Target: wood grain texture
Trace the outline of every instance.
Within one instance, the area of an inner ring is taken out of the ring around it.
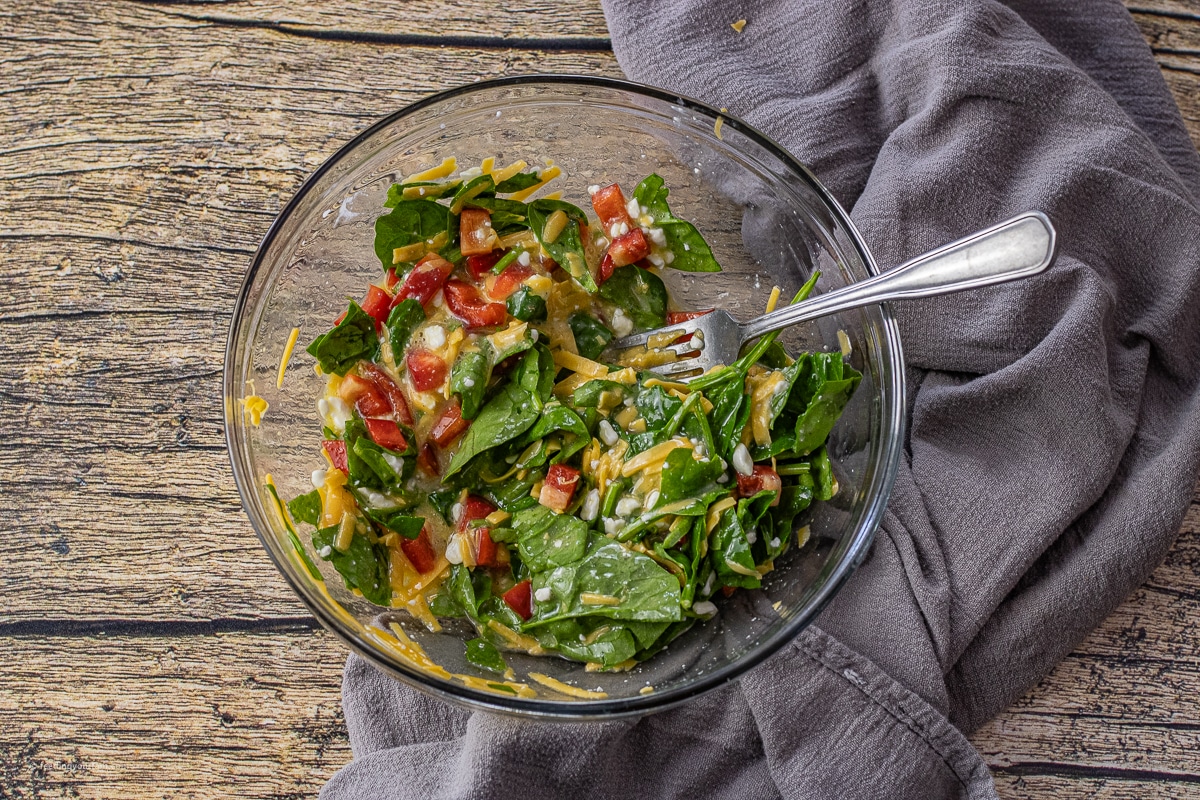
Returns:
[[[343,648],[309,618],[257,545],[233,488],[223,441],[220,374],[228,315],[250,255],[282,204],[313,169],[366,125],[429,92],[488,76],[541,70],[618,75],[598,1],[567,5],[525,0],[499,5],[460,0],[322,3],[257,0],[75,3],[40,0],[0,7],[0,267],[8,281],[0,295],[0,414],[0,465],[11,530],[0,566],[0,798],[97,797],[310,797],[349,756],[338,696]],[[973,736],[1006,798],[1180,798],[1200,795],[1200,588],[1200,504],[1164,565],[1040,685]],[[1144,0],[1130,5],[1193,134],[1200,143],[1200,0]]]

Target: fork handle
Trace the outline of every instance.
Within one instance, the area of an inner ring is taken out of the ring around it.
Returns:
[[[1032,276],[1046,270],[1054,260],[1056,249],[1056,232],[1048,217],[1039,211],[1028,211],[1013,218],[936,249],[870,279],[847,286],[761,317],[746,324],[743,329],[745,338],[749,339],[805,321],[866,305],[897,299],[927,297],[957,292]]]

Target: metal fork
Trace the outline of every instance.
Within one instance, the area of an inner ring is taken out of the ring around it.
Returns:
[[[1056,257],[1056,231],[1047,216],[1039,211],[1030,211],[929,252],[887,272],[785,308],[742,324],[721,309],[682,323],[617,339],[605,350],[610,354],[649,345],[650,351],[664,350],[678,360],[651,367],[651,371],[684,383],[717,365],[732,364],[738,357],[744,343],[775,330],[858,307],[888,301],[942,295],[1033,276],[1047,269]],[[678,338],[692,334],[690,339],[679,343]]]

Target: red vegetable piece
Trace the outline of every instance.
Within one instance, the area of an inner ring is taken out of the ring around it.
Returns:
[[[667,326],[676,325],[702,316],[711,313],[712,309],[707,310],[693,311],[666,311]],[[684,343],[691,340],[694,335],[689,333],[681,336],[676,340],[676,343]]]
[[[435,253],[430,253],[417,262],[404,279],[403,283],[395,296],[393,305],[407,298],[415,299],[424,306],[428,305],[443,286],[453,267],[449,262]]]
[[[433,569],[437,561],[437,557],[430,540],[427,527],[423,527],[417,538],[413,539],[401,538],[400,544],[403,552],[415,569],[420,573],[424,574]]]
[[[397,383],[383,370],[374,364],[365,361],[358,364],[358,371],[361,376],[371,382],[375,388],[388,402],[398,421],[406,425],[413,425],[414,421],[405,396]]]
[[[620,267],[635,263],[649,255],[649,243],[641,229],[636,227],[625,234],[614,239],[608,248],[607,255],[611,256],[614,267]]]
[[[444,383],[448,369],[445,360],[435,353],[425,348],[416,347],[409,349],[406,358],[406,364],[413,386],[419,391],[428,391],[438,388]]]
[[[498,302],[486,302],[476,287],[464,281],[450,279],[444,287],[446,303],[450,311],[464,323],[469,330],[503,325],[507,316],[506,304]]]
[[[365,422],[370,438],[381,447],[396,451],[407,451],[407,440],[395,421],[388,419],[382,419],[366,418]]]
[[[474,279],[478,281],[487,275],[501,258],[504,253],[503,251],[494,250],[484,254],[470,256],[466,258],[466,265],[468,270]]]
[[[491,252],[498,240],[491,223],[490,213],[487,209],[469,208],[464,208],[461,212],[459,220],[460,228],[460,251],[464,256],[481,255]]]
[[[560,464],[550,466],[539,495],[539,503],[559,513],[563,513],[570,504],[581,476],[579,470]]]
[[[344,473],[348,473],[348,468],[346,448],[345,442],[340,440],[325,440],[322,445],[331,462],[332,466]]]
[[[383,416],[391,413],[392,408],[381,392],[369,381],[350,372],[345,376],[338,388],[338,395],[346,403],[355,407],[363,417]]]
[[[470,426],[470,421],[463,419],[461,415],[461,403],[456,395],[449,403],[433,426],[429,437],[440,447],[447,447]]]
[[[751,476],[745,476],[739,473],[736,476],[738,493],[741,497],[750,497],[761,491],[772,491],[776,493],[771,505],[773,507],[779,504],[782,485],[781,479],[778,473],[769,467],[762,465],[755,465]]]
[[[431,442],[427,442],[418,450],[417,461],[417,466],[428,475],[431,477],[440,477],[440,465],[435,447]]]
[[[496,546],[490,535],[489,527],[473,527],[472,523],[477,520],[483,519],[496,510],[490,502],[483,498],[473,495],[469,495],[463,505],[463,510],[457,525],[458,533],[469,536],[473,546],[476,564],[482,566],[496,566]]]
[[[377,333],[381,330],[390,312],[393,298],[385,291],[377,286],[371,285],[361,306],[363,310],[375,319]]]
[[[400,283],[400,278],[397,274],[394,267],[387,270],[385,278],[385,286],[390,291],[394,291],[396,286]]]
[[[600,263],[596,280],[597,284],[601,284],[610,278],[615,268],[612,256],[606,251]]]
[[[502,595],[502,599],[511,609],[525,620],[531,619],[532,613],[532,598],[531,583],[530,579],[525,579],[514,586]]]
[[[735,593],[737,587],[731,586],[723,586],[721,589],[723,595],[727,598],[731,596]]]
[[[593,207],[603,225],[606,235],[610,234],[613,224],[625,223],[631,231],[635,225],[627,210],[627,202],[618,184],[614,184],[599,189],[591,198]]]
[[[504,300],[518,290],[525,279],[535,274],[533,268],[514,263],[507,266],[494,282],[489,294],[497,301]]]
[[[490,528],[479,528],[473,531],[473,543],[476,565],[485,567],[498,566],[496,545],[490,535]]]

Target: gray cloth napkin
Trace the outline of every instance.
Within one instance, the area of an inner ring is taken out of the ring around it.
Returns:
[[[655,3],[604,0],[618,60],[631,78],[696,97],[754,123],[808,164],[848,208],[881,264],[891,265],[1030,207],[1050,213],[1061,235],[1057,266],[1039,279],[896,307],[909,368],[909,438],[890,509],[870,556],[812,629],[737,683],[676,710],[630,722],[564,726],[469,713],[431,700],[351,657],[345,672],[344,704],[355,760],[324,787],[324,800],[385,797],[556,798],[691,797],[994,798],[988,768],[960,731],[976,728],[1038,679],[1149,574],[1165,554],[1192,494],[1200,452],[1200,211],[1200,162],[1148,49],[1127,13],[1116,1],[897,0]]]

